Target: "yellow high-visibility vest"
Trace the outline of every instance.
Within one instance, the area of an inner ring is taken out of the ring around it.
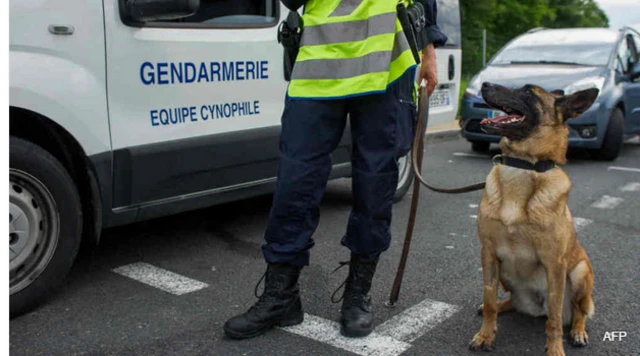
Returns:
[[[288,95],[292,98],[324,99],[343,98],[360,95],[384,92],[388,86],[416,64],[407,40],[397,16],[396,6],[399,0],[310,0],[305,6],[305,10],[302,16],[304,27],[300,46],[288,88]],[[404,0],[407,7],[410,1]]]

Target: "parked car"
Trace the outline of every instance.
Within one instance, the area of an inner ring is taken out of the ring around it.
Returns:
[[[525,84],[536,84],[548,90],[562,89],[568,94],[590,87],[600,88],[600,93],[593,106],[580,117],[569,122],[570,132],[569,147],[588,150],[596,159],[613,160],[618,156],[623,141],[627,138],[640,133],[640,70],[639,64],[640,28],[625,27],[619,30],[604,28],[555,29],[534,29],[508,42],[469,83],[461,101],[461,118],[460,123],[462,134],[472,145],[474,151],[488,151],[491,143],[499,143],[500,137],[482,132],[479,123],[482,118],[490,118],[505,114],[491,108],[483,101],[480,91],[481,84],[487,81],[511,87],[519,87]]]

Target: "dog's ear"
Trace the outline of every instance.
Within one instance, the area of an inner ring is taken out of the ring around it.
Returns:
[[[582,90],[572,94],[556,98],[555,105],[562,115],[563,121],[578,117],[588,110],[592,106],[600,91],[596,88],[590,88],[588,89]]]

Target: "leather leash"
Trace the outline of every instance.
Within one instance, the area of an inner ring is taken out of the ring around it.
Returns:
[[[429,101],[425,86],[421,85],[419,89],[418,100],[418,118],[412,148],[412,165],[416,178],[413,185],[413,194],[402,253],[390,296],[388,301],[385,303],[387,307],[395,307],[399,294],[407,258],[411,243],[417,210],[419,195],[420,183],[432,191],[449,194],[455,194],[469,192],[484,189],[486,182],[481,182],[470,185],[457,188],[442,188],[431,185],[424,180],[421,174],[422,164],[424,149],[424,135],[428,121]]]

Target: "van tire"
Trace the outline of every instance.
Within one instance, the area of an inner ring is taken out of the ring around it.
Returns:
[[[400,159],[398,182],[396,190],[393,199],[394,203],[400,201],[404,197],[411,186],[415,177],[415,173],[412,166],[412,155],[411,150],[409,153]]]
[[[82,213],[80,196],[72,178],[63,165],[51,154],[36,144],[10,135],[10,184],[9,188],[10,208],[10,248],[13,247],[10,253],[10,319],[33,309],[41,304],[54,293],[67,275],[77,255],[81,240],[82,224]]]
[[[610,118],[601,148],[595,152],[595,159],[603,161],[612,161],[616,159],[622,147],[624,140],[624,115],[620,108],[615,108]]]

